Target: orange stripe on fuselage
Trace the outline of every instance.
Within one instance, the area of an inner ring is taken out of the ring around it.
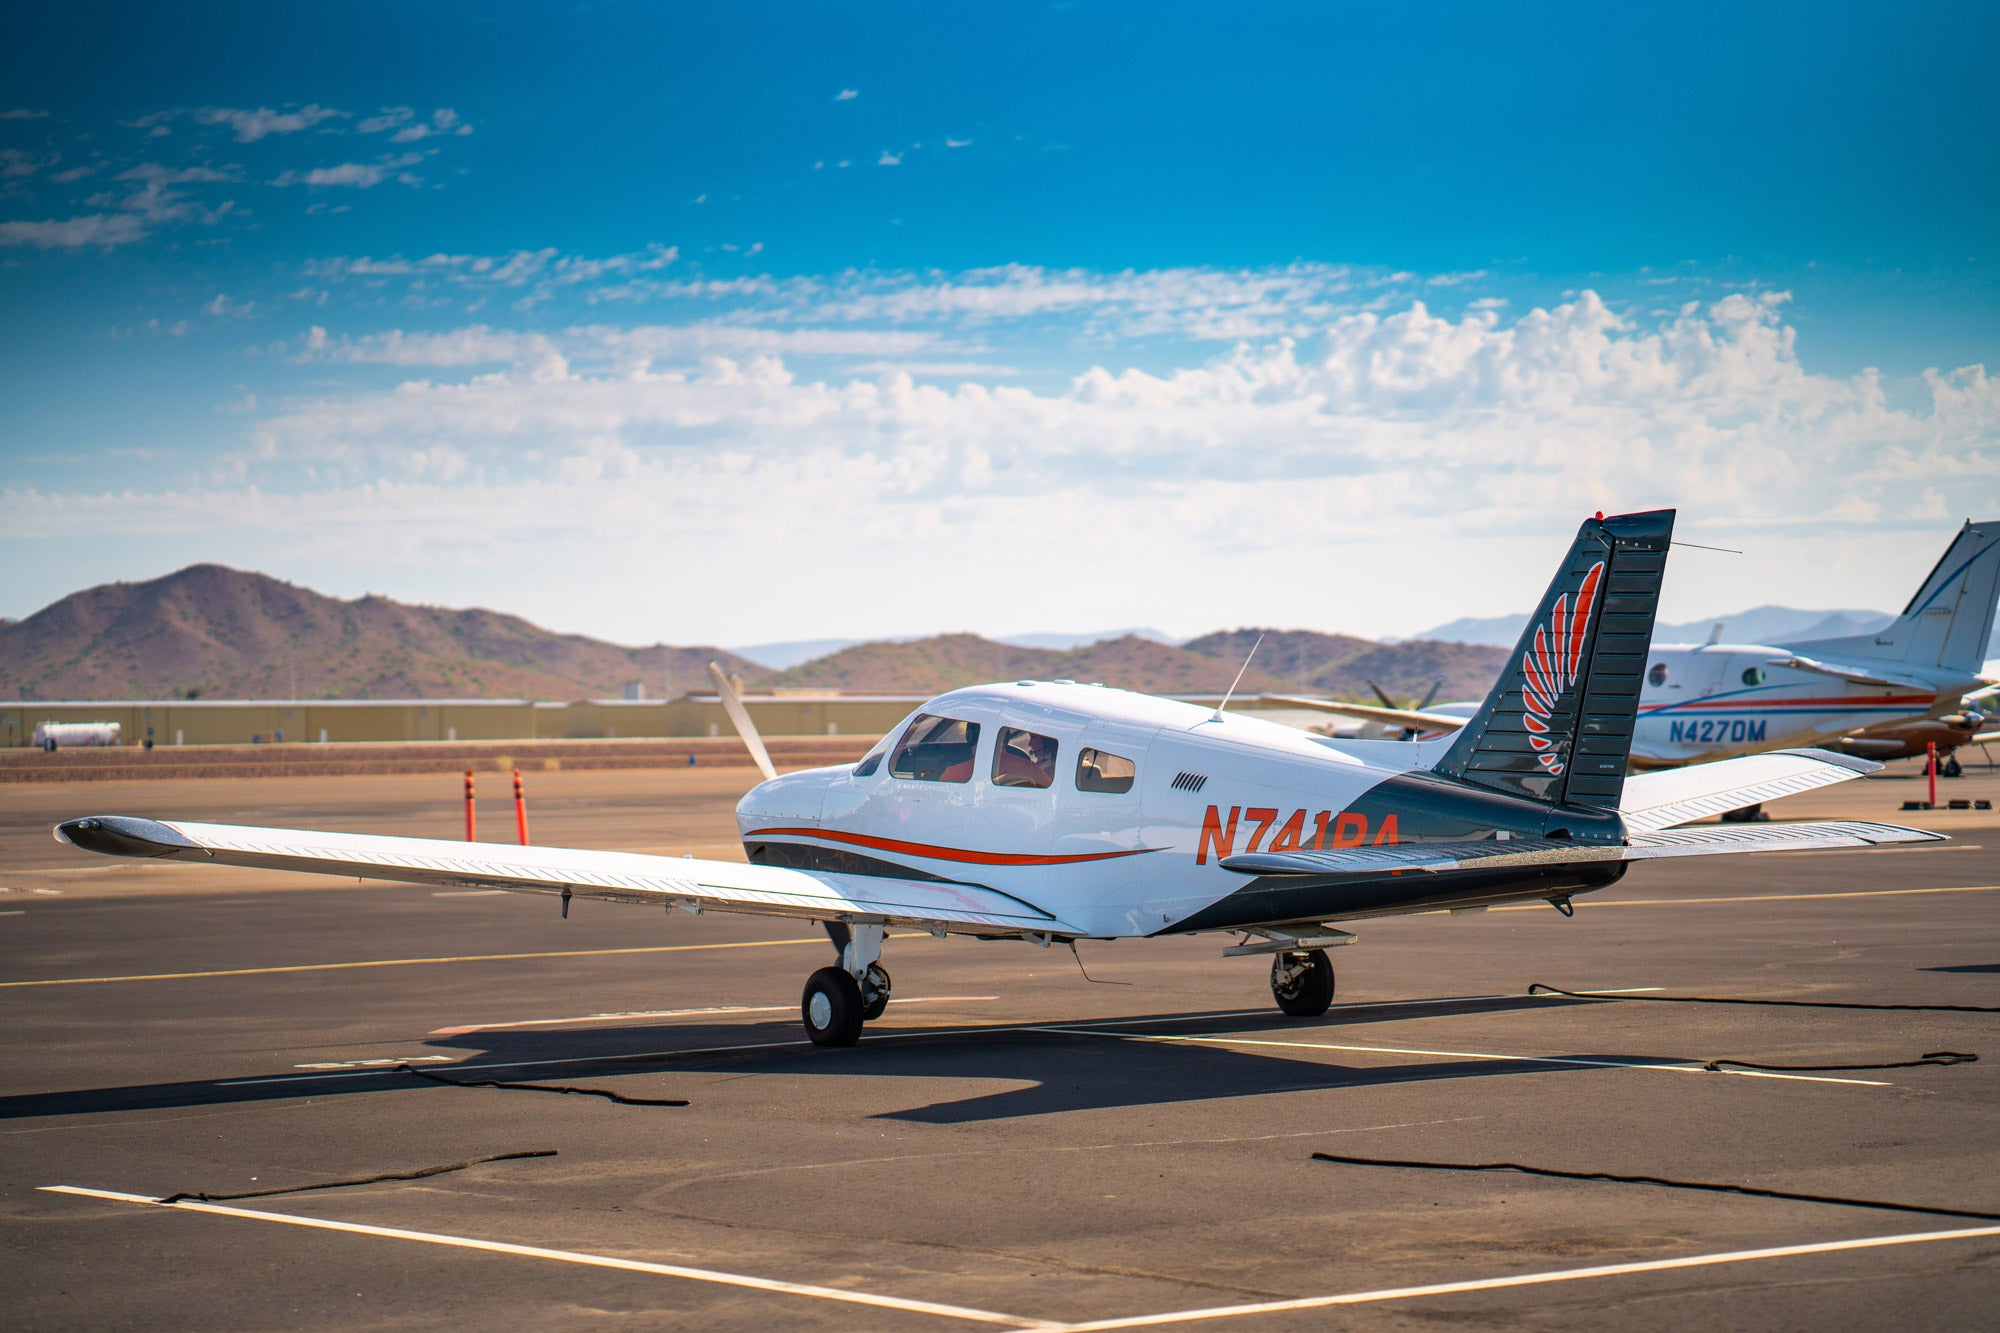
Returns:
[[[985,865],[1016,866],[1062,865],[1119,858],[1159,850],[1150,848],[1064,855],[1050,855],[986,852],[904,841],[851,833],[808,828],[781,828],[759,829],[742,835],[746,839],[773,836],[806,837],[931,859]]]

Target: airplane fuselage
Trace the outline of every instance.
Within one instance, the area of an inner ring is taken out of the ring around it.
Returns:
[[[1403,743],[1332,742],[1283,725],[1098,686],[1025,682],[953,691],[927,703],[858,765],[793,773],[757,786],[738,806],[739,830],[752,863],[976,884],[1029,901],[1097,937],[1137,936],[1367,915],[1435,897],[1440,906],[1564,895],[1615,881],[1622,867],[1613,865],[1457,880],[1446,890],[1418,875],[1343,876],[1337,885],[1294,876],[1267,879],[1223,868],[1222,858],[1239,853],[1302,851],[1546,835],[1557,826],[1578,839],[1618,840],[1616,816],[1557,807],[1446,783],[1422,770],[1436,750]],[[933,717],[978,729],[967,755],[936,771],[895,758],[910,734]],[[1024,732],[1054,744],[1047,786],[1009,785],[1003,739]],[[1097,764],[1128,774],[1106,780]]]
[[[1640,700],[1631,760],[1635,769],[1665,767],[1781,748],[1807,746],[1888,721],[1919,718],[1957,708],[1960,697],[1983,684],[1977,676],[1945,668],[1896,665],[1896,674],[1910,683],[1898,686],[1869,685],[1778,664],[1791,652],[1769,646],[1716,644],[1696,646],[1655,645]]]

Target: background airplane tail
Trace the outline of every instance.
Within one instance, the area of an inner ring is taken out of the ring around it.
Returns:
[[[1966,523],[1896,621],[1878,633],[1782,645],[1809,656],[1901,662],[1914,666],[1936,666],[1976,675],[1986,657],[2000,594],[2000,522]]]
[[[1662,510],[1586,520],[1491,694],[1433,768],[1439,774],[1545,803],[1618,809],[1675,512]]]

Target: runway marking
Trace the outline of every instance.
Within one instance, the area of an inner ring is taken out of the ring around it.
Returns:
[[[794,939],[749,941],[670,946],[655,946],[359,961],[154,974],[11,981],[0,982],[0,988],[190,979],[459,963],[646,954],[770,947],[809,946],[828,948],[825,938]]]
[[[381,1057],[342,1062],[320,1062],[295,1064],[292,1068],[304,1070],[342,1069],[385,1066],[425,1062],[450,1062],[453,1057],[442,1055],[417,1055],[415,1056]]]
[[[487,890],[456,890],[434,891],[430,896],[437,897],[478,896],[498,896],[506,894],[508,890],[489,889]]]
[[[1091,1333],[1498,1290],[1826,1254],[2000,1236],[2000,1226],[1898,1234],[1742,1250],[1448,1282],[1067,1323],[944,1304],[617,1257],[193,1202],[162,1204],[145,1195],[58,1185],[39,1187],[42,1192],[465,1249],[660,1276],[1011,1327]]]
[[[1672,1063],[1368,1046],[1221,1036],[1190,1036],[1171,1034],[1093,1032],[1092,1025],[1043,1025],[1025,1030],[1077,1035],[1096,1035],[1153,1042],[1318,1049],[1347,1052],[1395,1054],[1434,1057],[1637,1069],[1681,1073],[1712,1074],[1879,1087],[1894,1086],[1884,1081],[1731,1069],[1708,1070],[1702,1063]]]
[[[1153,1315],[1108,1319],[1067,1325],[1064,1333],[1083,1333],[1372,1303],[1564,1282],[1905,1245],[2000,1236],[2000,1226],[1924,1233],[1909,1233],[1836,1241],[1704,1254],[1676,1258],[1521,1274],[1514,1276],[1365,1291],[1281,1301],[1187,1310]]]
[[[1575,905],[1590,908],[1620,906],[1693,905],[1725,903],[1787,901],[1987,892],[2000,891],[2000,885],[1852,891],[1847,892],[1803,893],[1700,897],[1694,898],[1581,900]],[[1542,902],[1529,905],[1498,906],[1489,910],[1502,912],[1555,910]]]
[[[465,1035],[477,1032],[649,1018],[699,1017],[740,1014],[794,1012],[799,1006],[788,1004],[771,1006],[742,1006],[730,1005],[648,1011],[609,1012],[575,1017],[468,1025],[441,1028],[424,1034],[432,1037]],[[888,1004],[908,1004],[962,1002],[996,1002],[1002,997],[988,995],[892,998]]]
[[[0,911],[0,915],[8,916],[25,914],[25,909],[12,909],[10,910]]]
[[[594,1267],[655,1275],[967,1321],[1030,1329],[1056,1329],[1063,1326],[1055,1322],[965,1307],[682,1266],[442,1234],[192,1202],[161,1204],[148,1196],[60,1185],[39,1187],[46,1192],[361,1235],[481,1251]]]

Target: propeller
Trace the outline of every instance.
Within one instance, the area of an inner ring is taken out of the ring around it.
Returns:
[[[740,697],[740,677],[733,680],[723,672],[719,664],[710,662],[708,671],[724,708],[765,780],[775,779],[777,773],[764,744]]]
[[[1428,708],[1442,689],[1446,677],[1439,675],[1421,700],[1411,704],[1400,703],[1389,696],[1380,685],[1370,679],[1366,682],[1385,708],[1396,711],[1422,712]],[[1419,731],[1406,726],[1403,730],[1403,740],[1414,740]]]

